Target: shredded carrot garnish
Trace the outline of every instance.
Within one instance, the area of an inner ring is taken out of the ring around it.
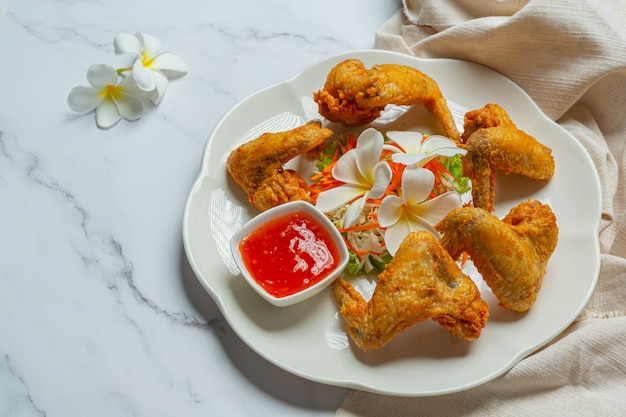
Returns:
[[[340,144],[336,148],[330,162],[322,171],[311,176],[310,180],[314,182],[308,188],[314,201],[316,201],[319,193],[339,186],[343,184],[343,182],[336,180],[332,175],[332,171],[339,158],[346,152],[356,146],[356,141],[357,137],[354,135],[346,135],[346,145],[344,146]]]
[[[400,184],[402,179],[402,175],[406,167],[405,165],[399,163],[391,162],[390,160],[389,164],[391,168],[392,172],[392,176],[390,184],[387,190],[389,192],[398,188]]]
[[[381,255],[381,253],[375,251],[367,250],[361,250],[360,249],[359,254],[364,255]]]
[[[359,250],[353,245],[344,237],[344,241],[348,249],[352,252],[360,259],[362,259],[363,256],[361,255]]]
[[[360,260],[362,260],[364,256],[371,255],[380,255],[380,253],[376,251],[368,250],[360,250],[355,247],[348,240],[344,238],[344,241],[349,250],[355,254]]]
[[[444,179],[444,175],[448,177],[452,177],[452,175],[441,163],[436,157],[427,163],[424,167],[430,170],[435,176],[435,184],[433,188],[433,191],[430,196],[432,198],[438,195],[445,193],[447,190],[446,184]]]
[[[375,229],[376,228],[381,227],[376,223],[369,223],[365,224],[352,226],[345,228],[338,228],[339,232],[343,233],[344,232],[358,231]]]
[[[353,149],[356,147],[357,139],[357,135],[353,134],[348,134],[346,138],[346,144],[345,148],[344,153],[348,151],[349,150]]]
[[[464,265],[467,261],[469,256],[467,252],[465,251],[464,251],[461,256],[461,264]]]
[[[341,147],[337,146],[333,155],[332,161],[335,162],[339,159],[340,155],[340,148]]]

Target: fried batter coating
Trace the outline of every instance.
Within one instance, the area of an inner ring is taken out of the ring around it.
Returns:
[[[272,207],[289,201],[300,200],[311,201],[307,191],[306,182],[295,171],[283,170],[283,165],[298,155],[311,152],[323,145],[324,141],[334,133],[329,129],[323,128],[319,122],[310,122],[305,125],[288,131],[273,133],[265,133],[257,138],[240,146],[231,152],[227,160],[227,169],[235,181],[246,191],[250,203],[262,211]]]
[[[378,282],[371,299],[367,303],[350,283],[340,278],[333,283],[333,292],[340,306],[340,312],[344,318],[349,335],[358,347],[365,350],[380,348],[386,344],[397,334],[405,330],[414,324],[431,318],[455,336],[470,341],[478,338],[487,321],[489,313],[487,303],[481,299],[479,291],[471,278],[463,274],[456,263],[442,247],[434,236],[427,232],[412,232],[403,241],[393,259],[379,276]]]
[[[452,210],[435,228],[444,234],[441,243],[453,258],[460,256],[463,252],[467,252],[478,270],[504,308],[518,312],[527,311],[535,302],[543,281],[548,261],[555,249],[558,241],[558,228],[555,216],[550,207],[535,200],[530,200],[516,205],[502,221],[482,208],[465,207]]]
[[[467,152],[462,161],[463,169],[463,175],[471,179],[472,183],[473,206],[482,208],[490,212],[494,211],[495,174],[497,170],[502,170],[507,174],[512,173],[519,174],[535,180],[548,180],[554,175],[555,164],[550,148],[540,143],[533,137],[515,127],[498,126],[489,128],[481,128],[475,131],[462,146]]]
[[[252,204],[261,211],[263,211],[289,201],[302,200],[314,204],[313,200],[308,192],[306,181],[296,172],[292,170],[282,170],[273,175],[262,182],[255,193],[250,195],[249,199]]]
[[[330,70],[323,89],[314,94],[314,99],[318,105],[320,114],[328,120],[350,126],[364,125],[373,121],[380,116],[380,112],[389,104],[402,105],[411,105],[420,104],[425,106],[439,121],[445,134],[451,138],[458,141],[460,136],[451,113],[443,96],[437,84],[432,78],[412,67],[393,64],[374,65],[368,70],[360,60],[352,59],[340,63]]]
[[[481,128],[488,128],[501,126],[504,127],[516,127],[516,126],[506,111],[499,105],[489,103],[482,108],[467,112],[464,117],[464,130],[461,137],[462,141],[464,142],[477,130]]]

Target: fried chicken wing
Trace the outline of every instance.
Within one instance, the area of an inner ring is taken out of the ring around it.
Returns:
[[[303,200],[313,204],[315,203],[309,194],[306,181],[296,172],[292,170],[281,170],[276,173],[262,182],[254,193],[249,196],[250,202],[261,211],[263,211],[289,201]]]
[[[488,128],[501,126],[504,127],[516,127],[516,126],[506,111],[500,106],[496,104],[489,103],[482,108],[467,112],[464,117],[464,130],[461,137],[462,141],[466,141],[475,131],[481,128]]]
[[[514,127],[497,126],[489,128],[480,128],[473,133],[462,147],[467,150],[467,154],[463,156],[463,175],[471,179],[472,183],[473,206],[482,208],[490,212],[494,211],[495,174],[497,170],[501,170],[508,174],[513,173],[522,175],[535,180],[548,180],[554,175],[555,164],[550,148],[540,143],[533,137]]]
[[[555,216],[550,207],[535,200],[528,200],[515,207],[501,220],[494,215],[481,208],[464,207],[452,210],[435,228],[443,234],[441,244],[455,260],[464,252],[468,253],[476,267],[503,307],[516,312],[526,312],[535,302],[543,281],[548,261],[556,247],[558,239],[558,228]]]
[[[424,105],[439,121],[445,134],[455,140],[459,140],[459,134],[448,106],[437,84],[432,78],[412,67],[393,64],[374,65],[368,70],[360,60],[352,59],[340,63],[330,70],[323,89],[314,94],[314,99],[318,105],[320,114],[328,120],[350,126],[364,125],[373,121],[380,116],[380,112],[389,104],[402,105]]]
[[[431,318],[455,336],[470,341],[479,337],[489,315],[487,303],[480,298],[480,294],[472,279],[463,274],[456,263],[442,247],[434,236],[427,232],[412,232],[404,239],[395,256],[380,275],[372,297],[369,301],[365,301],[358,291],[348,282],[340,278],[333,283],[333,292],[340,306],[340,312],[344,318],[349,335],[358,347],[365,350],[380,348],[386,344],[397,334],[405,330],[414,324]]]
[[[325,140],[334,133],[329,129],[323,128],[319,122],[311,122],[303,126],[283,132],[273,133],[266,133],[251,141],[243,144],[231,152],[227,160],[227,169],[235,181],[246,191],[250,203],[262,211],[285,202],[296,200],[302,200],[311,201],[307,189],[305,180],[294,171],[283,169],[283,165],[298,155],[312,152],[323,144]]]

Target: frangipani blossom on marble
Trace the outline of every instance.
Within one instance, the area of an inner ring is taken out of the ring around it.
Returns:
[[[67,101],[70,108],[77,112],[87,112],[96,109],[96,124],[103,129],[107,129],[115,125],[122,118],[128,121],[138,120],[143,114],[144,110],[143,93],[137,86],[132,77],[120,78],[115,68],[105,64],[96,64],[88,68],[87,79],[91,86],[77,86],[70,91]]]
[[[169,79],[180,77],[187,73],[187,67],[180,57],[166,51],[162,51],[160,42],[153,37],[138,32],[135,36],[124,34],[117,35],[114,40],[114,45],[116,54],[131,53],[136,55],[132,65],[117,69],[105,64],[93,65],[88,69],[87,78],[92,87],[80,86],[74,87],[69,94],[67,101],[71,110],[79,112],[87,112],[95,109],[97,127],[107,129],[115,125],[122,118],[129,121],[138,120],[143,115],[146,103],[150,101],[156,106],[162,100],[168,85]],[[128,76],[123,73],[131,71]]]
[[[188,72],[187,66],[180,57],[170,52],[161,50],[161,43],[153,37],[142,33],[136,33],[134,36],[126,33],[122,33],[117,35],[114,40],[114,45],[116,54],[133,54],[137,58],[132,66],[132,74],[137,83],[138,87],[144,91],[153,93],[151,97],[152,102],[156,105],[162,100],[168,85],[169,79],[181,77]]]
[[[462,206],[461,196],[453,190],[429,199],[429,197],[435,182],[435,176],[430,170],[418,167],[405,169],[402,176],[401,185],[401,195],[388,195],[382,200],[378,212],[378,221],[381,227],[386,228],[384,236],[385,244],[389,253],[394,255],[404,239],[410,232],[422,230],[430,232],[438,238],[439,234],[433,227],[452,210]]]
[[[326,213],[335,210],[343,205],[350,204],[346,211],[343,221],[343,227],[349,227],[356,221],[363,210],[367,199],[378,199],[383,196],[391,180],[392,172],[387,162],[380,160],[384,142],[384,136],[374,128],[368,128],[359,135],[355,148],[343,154],[332,169],[332,176],[343,184],[337,187],[322,192],[318,195],[316,203],[317,208]]]
[[[456,143],[446,137],[439,135],[434,135],[425,137],[422,133],[410,131],[389,131],[386,135],[390,139],[397,144],[400,148],[393,146],[386,146],[385,149],[393,150],[392,160],[410,167],[415,166],[422,167],[434,158],[438,156],[451,157],[458,154],[465,155],[467,151],[458,147]]]

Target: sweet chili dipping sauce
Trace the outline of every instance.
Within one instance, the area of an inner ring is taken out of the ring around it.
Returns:
[[[328,232],[312,217],[308,213],[298,212],[279,216],[269,221],[246,237],[238,246],[244,263],[255,281],[274,297],[281,298],[298,292],[315,284],[323,279],[333,270],[339,257],[339,251]]]

